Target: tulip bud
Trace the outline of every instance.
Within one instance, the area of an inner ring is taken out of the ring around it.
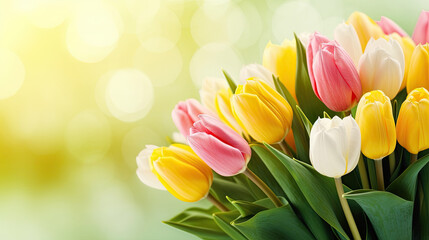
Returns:
[[[232,89],[228,88],[226,89],[222,89],[218,91],[215,101],[216,111],[221,121],[222,121],[230,127],[235,131],[240,134],[243,134],[244,132],[240,125],[237,122],[233,115],[231,105],[231,99],[233,95],[231,90]]]
[[[188,139],[189,144],[194,151],[199,156],[217,173],[223,176],[231,176],[236,175],[245,171],[251,156],[251,150],[246,140],[243,139],[240,135],[217,119],[204,114],[199,116],[200,120],[194,123],[193,127],[191,129],[191,133]]]
[[[429,11],[425,11],[423,10],[420,15],[419,17],[413,33],[412,38],[416,44],[425,44],[429,42]]]
[[[234,96],[232,98],[231,103],[233,115],[244,131],[257,141],[261,142],[265,142],[270,144],[277,143],[283,140],[288,133],[291,127],[293,115],[292,109],[287,101],[278,93],[261,80],[257,79],[248,79],[244,85],[239,85]]]
[[[429,66],[429,44],[421,45],[419,44],[414,50],[410,60],[409,69],[407,80],[407,92],[409,93],[416,88],[423,87],[429,90],[429,74],[428,70]]]
[[[313,65],[313,59],[316,55],[324,43],[329,43],[330,41],[329,39],[317,32],[315,32],[311,38],[309,43],[307,47],[306,55],[307,57],[307,61],[308,71],[310,79],[313,83],[314,80]]]
[[[190,147],[182,144],[174,144],[169,147],[164,147],[148,146],[141,152],[137,158],[138,169],[137,174],[143,183],[155,188],[168,190],[173,195],[180,200],[188,202],[194,202],[206,197],[213,181],[213,175],[211,169],[194,153]]]
[[[364,94],[358,104],[356,115],[356,121],[359,126],[361,132],[362,146],[362,152],[366,157],[377,160],[389,155],[394,151],[396,144],[396,138],[395,123],[393,117],[390,99],[380,90],[376,90]]]
[[[408,34],[399,26],[392,20],[386,17],[382,16],[380,20],[376,22],[381,28],[385,34],[390,35],[388,34],[397,33],[399,36],[404,37],[408,37]]]
[[[175,107],[172,112],[172,119],[174,123],[183,136],[187,137],[189,134],[189,130],[194,122],[198,120],[198,114],[209,114],[214,115],[209,110],[201,105],[197,100],[193,99],[187,99],[189,100],[179,102]]]
[[[357,34],[356,31],[352,25],[344,24],[346,23],[340,23],[336,28],[334,32],[334,37],[337,42],[344,48],[349,55],[353,61],[353,62],[356,68],[358,65],[359,60],[362,54],[362,48]]]
[[[429,148],[429,92],[424,88],[415,88],[406,98],[401,107],[397,121],[396,131],[399,144],[413,154],[417,154],[419,152]]]
[[[273,73],[263,66],[259,64],[250,64],[243,67],[242,68],[240,72],[240,76],[239,81],[240,84],[244,84],[247,79],[252,78],[258,78],[262,80],[268,84],[268,85],[274,89],[275,89],[275,86],[273,80]]]
[[[323,175],[334,178],[338,178],[351,172],[356,167],[359,160],[361,148],[361,136],[359,127],[354,119],[350,116],[341,119],[336,116],[331,119],[327,118],[319,119],[313,125],[310,136],[310,159],[313,166],[317,171]]]
[[[370,17],[363,13],[359,12],[355,12],[351,14],[346,23],[349,24],[353,25],[353,26],[356,31],[360,41],[362,49],[362,51],[364,51],[366,47],[368,41],[372,38],[377,39],[383,36],[384,35],[383,31]]]
[[[391,38],[387,41],[384,37],[376,40],[372,39],[369,41],[364,53],[360,59],[358,68],[362,86],[362,89],[364,93],[374,90],[381,90],[390,98],[394,98],[399,91],[403,80],[405,68],[405,61],[403,52],[401,47],[397,41]]]
[[[286,39],[281,45],[275,45],[270,42],[267,45],[264,51],[263,58],[263,66],[276,75],[295,99],[296,99],[295,87],[296,65],[296,46],[295,41],[291,41]]]
[[[385,39],[392,38],[397,41],[400,45],[403,51],[404,55],[405,64],[404,77],[401,86],[400,90],[402,90],[406,87],[407,83],[408,73],[409,71],[411,58],[414,50],[416,46],[411,38],[406,36],[404,37],[400,37],[397,33],[393,33],[393,34],[386,36],[385,35]]]
[[[311,80],[312,86],[316,96],[330,109],[337,112],[349,110],[356,105],[362,94],[362,90],[361,85],[357,71],[351,59],[345,50],[335,42],[328,43],[324,43],[320,49],[309,64],[309,66],[314,74]]]
[[[200,96],[201,103],[207,108],[211,111],[214,112],[216,111],[215,104],[215,100],[216,92],[220,90],[220,89],[229,88],[229,87],[225,79],[219,78],[208,77],[203,80],[202,86],[199,92]]]

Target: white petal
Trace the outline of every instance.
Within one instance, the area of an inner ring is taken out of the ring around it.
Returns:
[[[343,119],[344,125],[347,130],[348,155],[347,173],[348,173],[354,170],[354,169],[357,165],[360,157],[361,151],[361,135],[359,127],[356,121],[350,116],[347,117]]]
[[[352,59],[356,67],[358,66],[359,60],[362,55],[362,50],[358,35],[357,34],[353,26],[344,23],[340,23],[336,28],[334,33],[334,37],[337,42],[343,47]]]
[[[136,159],[138,167],[137,172],[136,170],[137,175],[142,182],[148,186],[153,188],[162,190],[166,190],[164,186],[161,183],[156,176],[151,170],[150,163],[150,159],[149,159],[154,149],[158,148],[157,146],[151,145],[147,145],[145,149],[140,152]]]
[[[206,107],[213,112],[216,112],[215,103],[215,98],[216,94],[219,90],[224,88],[228,88],[228,85],[225,79],[221,78],[208,77],[203,80],[201,89],[199,90],[201,103]]]
[[[187,141],[185,137],[179,132],[173,132],[172,137],[173,142],[178,143],[188,144],[187,143]]]
[[[241,68],[240,72],[239,83],[240,84],[244,84],[248,78],[258,78],[262,80],[272,87],[273,88],[275,88],[273,80],[273,73],[266,68],[259,64],[250,64]]]

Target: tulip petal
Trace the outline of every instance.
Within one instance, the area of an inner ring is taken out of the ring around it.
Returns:
[[[422,11],[419,17],[414,30],[412,37],[415,43],[418,44],[426,44],[429,40],[429,11]]]
[[[150,156],[152,153],[152,151],[159,147],[152,145],[147,145],[145,149],[140,152],[136,159],[138,167],[137,172],[136,170],[137,175],[142,182],[150,187],[161,190],[166,190],[165,188],[158,179],[155,174],[151,171],[150,162]]]
[[[178,129],[183,136],[187,137],[189,134],[189,130],[193,123],[192,119],[191,119],[187,113],[180,109],[179,109],[177,105],[174,110],[172,112],[172,119]]]
[[[224,143],[218,139],[206,133],[201,132],[193,134],[188,137],[188,141],[190,145],[197,155],[203,159],[214,171],[223,176],[232,176],[242,172],[246,169],[247,162],[244,156],[241,151],[235,148]]]
[[[343,118],[343,123],[347,132],[347,138],[346,142],[348,143],[348,148],[347,146],[348,151],[347,156],[348,160],[347,169],[347,173],[351,172],[357,165],[360,158],[361,150],[361,136],[360,129],[356,121],[350,116]]]

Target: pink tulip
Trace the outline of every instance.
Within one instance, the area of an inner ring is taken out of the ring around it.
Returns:
[[[172,112],[172,118],[174,123],[183,136],[188,137],[190,129],[194,122],[198,121],[198,115],[203,114],[208,114],[212,115],[212,113],[206,108],[200,104],[197,100],[193,99],[187,99],[189,100],[179,102],[175,107]]]
[[[310,38],[306,53],[307,57],[307,63],[309,75],[311,80],[313,81],[314,77],[312,65],[311,63],[313,62],[313,58],[316,54],[320,48],[322,43],[328,43],[330,40],[324,36],[317,32],[315,32]]]
[[[231,128],[215,118],[205,114],[199,116],[200,120],[194,123],[189,135],[188,140],[190,146],[199,157],[217,173],[223,176],[232,176],[241,173],[246,170],[247,164],[251,156],[251,150],[246,140]]]
[[[399,26],[392,20],[386,17],[382,16],[379,22],[378,20],[377,23],[382,29],[384,33],[388,35],[393,33],[397,33],[398,34],[402,37],[408,37],[408,34]]]
[[[429,42],[429,11],[422,11],[420,15],[413,33],[412,39],[414,40],[415,44],[421,44],[423,45]]]
[[[309,68],[313,68],[314,75],[311,81],[313,89],[317,97],[330,109],[337,112],[349,110],[358,102],[362,94],[362,89],[358,73],[354,65],[352,60],[345,50],[335,41],[332,42],[321,44],[321,48],[317,52],[312,60],[309,64]]]

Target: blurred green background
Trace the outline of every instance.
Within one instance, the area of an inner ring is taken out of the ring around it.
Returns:
[[[164,225],[161,221],[171,218],[180,211],[195,204],[181,202],[165,192],[152,189],[140,183],[135,173],[136,168],[135,157],[146,144],[167,145],[166,137],[176,130],[170,118],[171,109],[178,101],[191,97],[198,98],[198,89],[203,78],[210,76],[221,76],[220,69],[224,68],[235,78],[243,64],[261,63],[263,50],[268,41],[280,44],[284,38],[291,38],[294,32],[311,32],[316,30],[332,38],[333,29],[354,11],[363,11],[377,21],[382,14],[396,21],[411,35],[420,11],[429,8],[428,0],[412,1],[356,1],[326,0],[300,1],[260,0],[248,1],[210,0],[206,1],[178,0],[102,0],[96,1],[74,0],[0,0],[0,121],[2,128],[0,139],[0,239],[31,239],[35,240],[72,239],[195,239],[189,235]],[[201,201],[196,205],[207,206],[207,202]]]

